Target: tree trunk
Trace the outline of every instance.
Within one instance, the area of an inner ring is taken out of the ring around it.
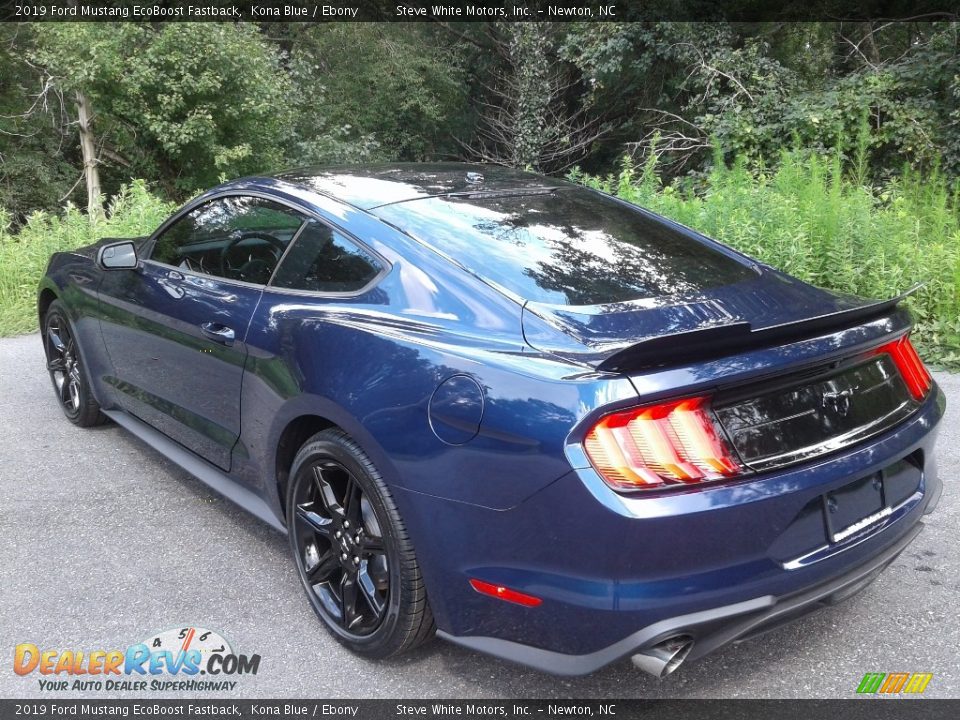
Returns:
[[[78,113],[78,123],[85,179],[88,193],[88,215],[92,221],[103,215],[103,208],[101,204],[101,190],[94,138],[91,126],[91,113],[89,101],[82,92],[78,91],[76,95],[76,101]]]
[[[861,22],[861,26],[863,38],[860,44],[861,51],[871,66],[875,67],[881,62],[880,54],[874,38],[874,32],[875,30],[874,23],[870,21]]]

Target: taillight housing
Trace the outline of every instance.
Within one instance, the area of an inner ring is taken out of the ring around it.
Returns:
[[[747,472],[735,456],[713,418],[707,397],[691,397],[673,401],[616,412],[602,417],[587,433],[584,444],[587,455],[605,482],[616,490],[641,490],[692,485],[740,475]]]
[[[933,384],[932,378],[910,341],[908,336],[904,336],[876,349],[875,354],[881,354],[886,353],[890,355],[897,367],[909,391],[914,398],[919,401],[924,399],[931,389]]]

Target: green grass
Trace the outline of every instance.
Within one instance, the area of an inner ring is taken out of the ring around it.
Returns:
[[[640,169],[625,161],[618,174],[602,178],[573,173],[573,179],[656,211],[815,285],[872,298],[890,298],[917,282],[926,282],[925,288],[907,302],[916,319],[914,338],[926,362],[960,370],[960,217],[957,194],[938,173],[922,177],[909,173],[878,188],[856,181],[863,173],[844,173],[839,160],[788,150],[775,170],[747,170],[741,163],[730,167],[717,160],[710,175],[664,187],[654,159]]]
[[[142,181],[135,181],[121,191],[109,204],[107,217],[92,224],[87,215],[70,205],[59,215],[34,213],[16,233],[9,231],[9,215],[0,208],[0,337],[34,331],[37,325],[36,304],[37,286],[52,253],[84,246],[104,237],[137,237],[151,232],[172,212],[173,206],[151,195]]]
[[[878,188],[853,179],[863,173],[844,173],[840,161],[794,151],[784,153],[776,170],[750,171],[740,164],[729,167],[718,161],[710,175],[664,187],[654,160],[639,169],[625,161],[618,174],[602,178],[573,174],[574,179],[644,206],[730,244],[748,254],[816,285],[873,298],[889,298],[918,281],[928,285],[908,302],[917,322],[914,337],[926,361],[952,369],[960,369],[960,215],[957,195],[937,173],[923,177],[907,174]],[[34,214],[17,233],[8,232],[5,212],[0,208],[0,337],[36,330],[35,290],[51,253],[85,245],[105,236],[127,237],[148,234],[174,209],[150,193],[142,181],[135,181],[110,202],[107,218],[91,224],[85,214],[70,206],[61,215]]]

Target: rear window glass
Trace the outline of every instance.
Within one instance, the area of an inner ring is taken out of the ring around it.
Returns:
[[[692,238],[649,215],[596,193],[570,188],[539,194],[430,198],[376,208],[372,212],[448,256],[485,279],[526,300],[561,305],[593,305],[669,295],[692,295],[709,288],[734,283],[757,277],[748,266]]]

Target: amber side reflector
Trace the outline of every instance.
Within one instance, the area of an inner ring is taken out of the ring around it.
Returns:
[[[738,475],[744,470],[713,423],[707,397],[693,397],[675,401],[618,412],[602,417],[587,434],[584,444],[587,455],[606,482],[615,489],[649,489],[682,484],[694,484]]]
[[[542,604],[542,599],[502,586],[489,583],[476,579],[470,579],[470,585],[479,593],[517,604],[527,607],[535,607]]]
[[[903,336],[897,340],[886,344],[880,347],[875,351],[877,354],[888,353],[894,361],[911,395],[917,400],[922,400],[928,393],[932,387],[932,378],[919,357],[908,336]]]

